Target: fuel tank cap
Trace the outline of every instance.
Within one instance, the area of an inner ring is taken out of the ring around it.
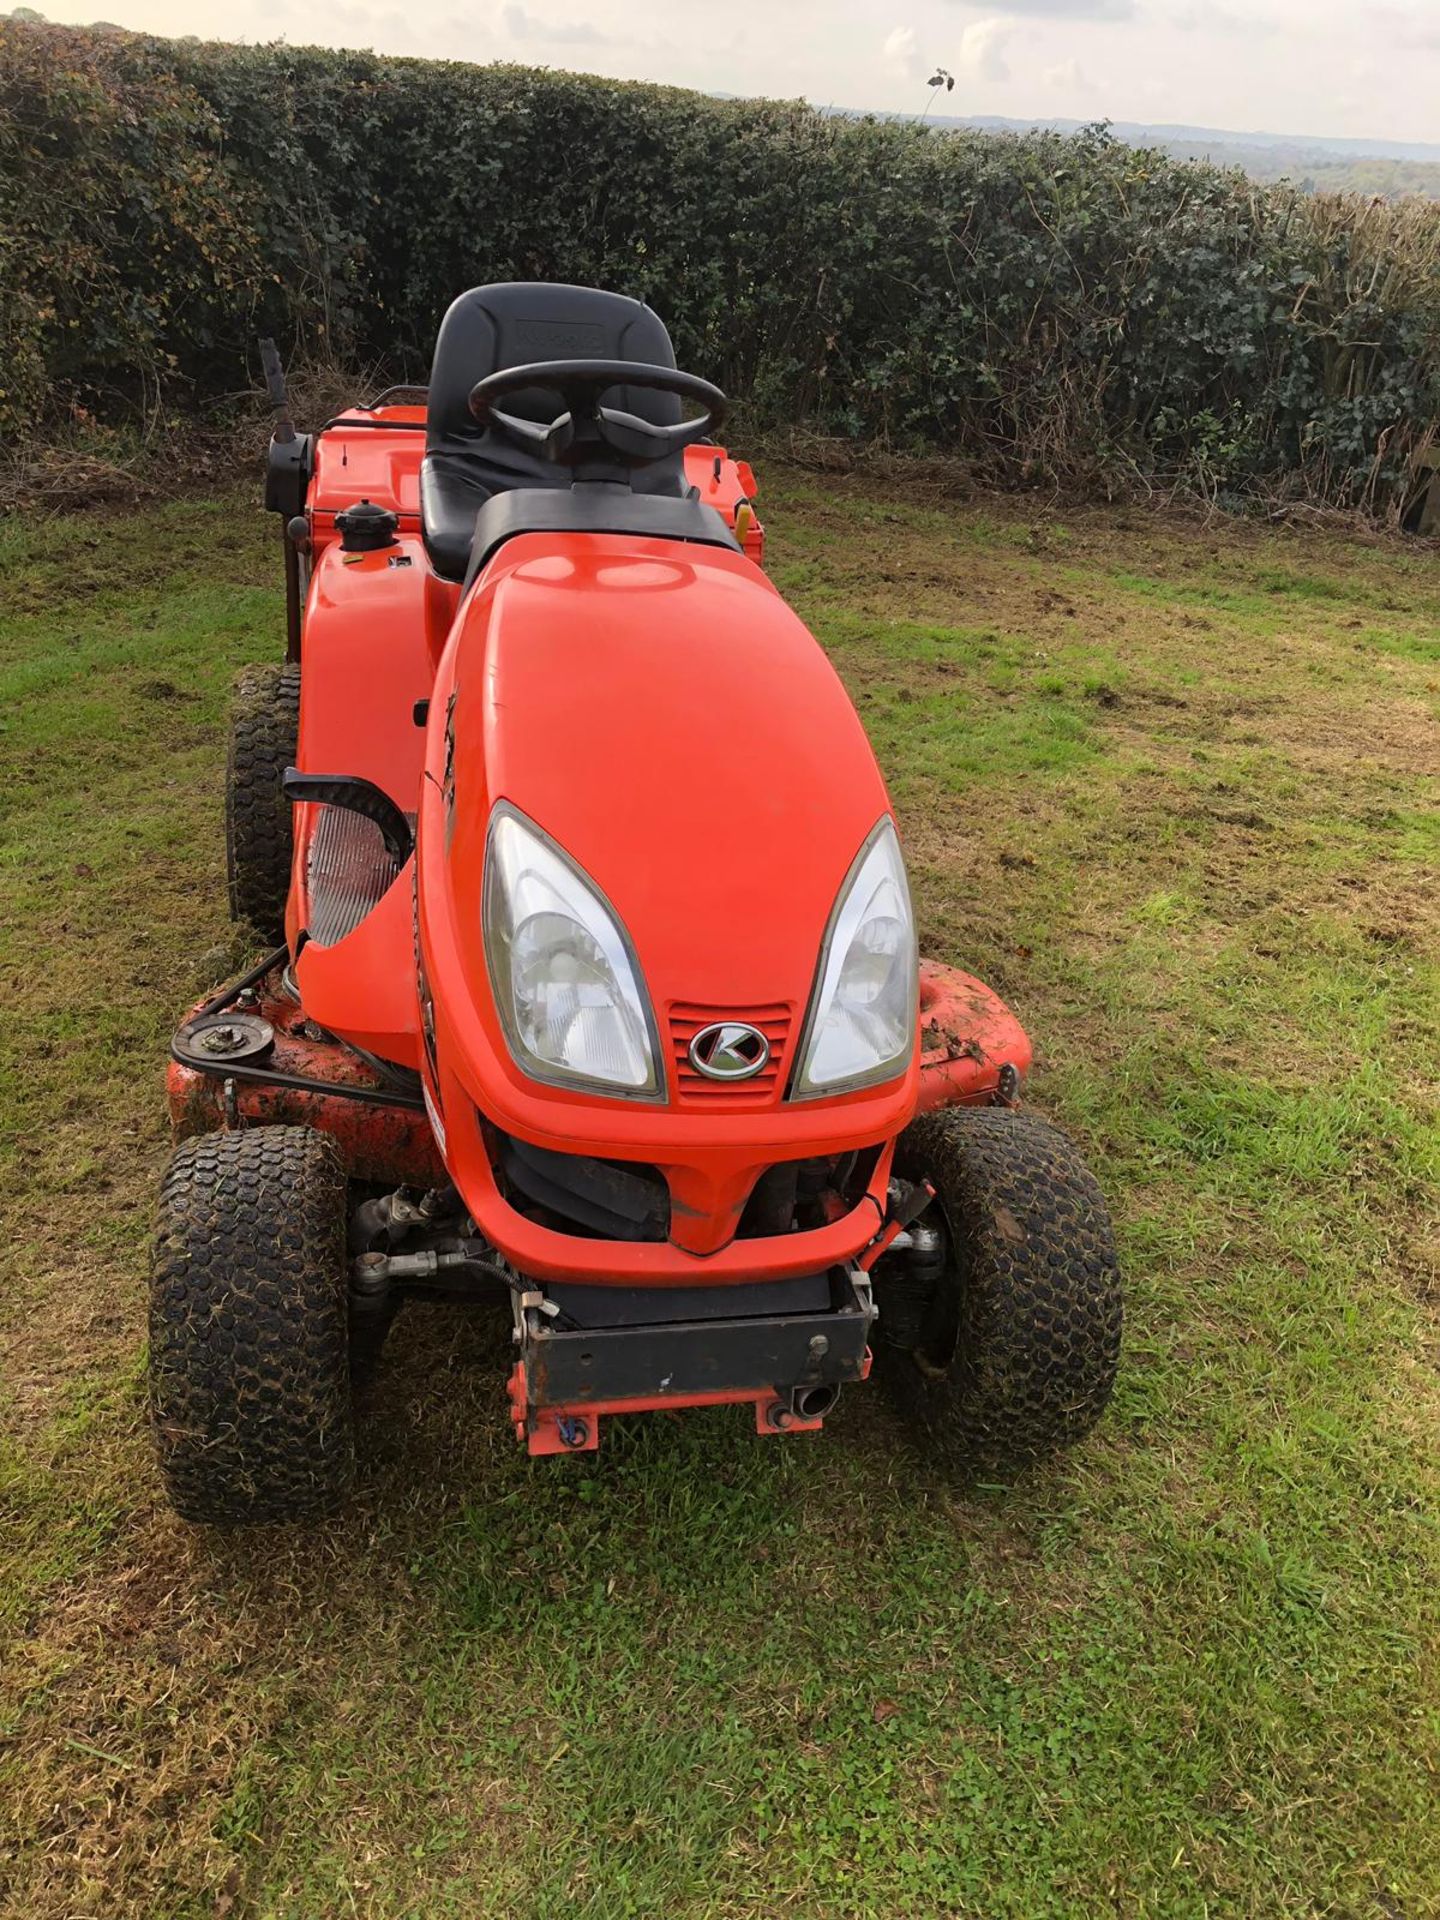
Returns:
[[[335,515],[335,524],[341,535],[342,548],[349,552],[377,551],[395,544],[399,517],[392,511],[363,498]]]

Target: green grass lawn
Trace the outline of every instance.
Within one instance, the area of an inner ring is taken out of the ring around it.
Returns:
[[[365,1430],[361,1491],[346,1519],[317,1532],[224,1540],[187,1531],[161,1504],[145,1431],[143,1268],[151,1193],[165,1154],[161,1066],[174,1017],[246,955],[224,917],[221,730],[232,671],[282,646],[274,526],[236,497],[0,527],[0,1212],[0,1634],[0,1912],[30,1920],[695,1916],[1350,1916],[1408,1920],[1440,1913],[1440,1338],[1437,1334],[1440,563],[1433,552],[1339,538],[957,502],[776,474],[766,496],[775,577],[828,645],[870,729],[903,817],[926,950],[983,974],[1011,999],[1038,1042],[1033,1098],[1079,1136],[1113,1202],[1128,1279],[1128,1341],[1118,1394],[1096,1437],[1061,1464],[967,1490],[948,1484],[875,1394],[852,1392],[821,1438],[760,1441],[736,1411],[617,1423],[597,1458],[531,1463],[512,1439],[502,1395],[507,1326],[419,1308],[400,1321]]]

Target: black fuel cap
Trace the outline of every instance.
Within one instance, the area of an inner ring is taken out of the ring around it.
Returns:
[[[346,551],[357,552],[380,550],[395,544],[399,517],[392,511],[375,504],[367,499],[363,499],[336,514],[335,524],[341,535],[342,548]]]

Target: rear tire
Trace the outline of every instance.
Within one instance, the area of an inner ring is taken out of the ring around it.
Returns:
[[[199,1136],[179,1146],[162,1183],[152,1269],[150,1313],[150,1399],[159,1461],[174,1509],[186,1520],[222,1526],[311,1519],[334,1512],[353,1483],[354,1445],[347,1342],[346,1177],[339,1153],[329,1137],[309,1128],[276,1126]]]
[[[1072,1142],[1054,1126],[1028,1111],[953,1108],[920,1117],[900,1139],[895,1166],[903,1179],[931,1181],[949,1252],[919,1316],[917,1341],[906,1349],[885,1347],[885,1261],[876,1272],[880,1359],[898,1403],[948,1455],[979,1462],[1021,1462],[1072,1445],[1093,1429],[1110,1397],[1118,1365],[1122,1324],[1122,1292],[1110,1218],[1099,1188]],[[915,1301],[897,1298],[896,1323],[916,1326]]]
[[[288,665],[247,667],[238,678],[233,699],[226,785],[226,845],[230,910],[233,920],[250,923],[266,942],[280,942],[290,881],[293,848],[292,809],[280,787],[285,770],[296,761],[301,668]]]

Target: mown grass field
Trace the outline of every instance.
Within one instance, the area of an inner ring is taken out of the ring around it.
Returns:
[[[347,1519],[316,1533],[227,1540],[186,1531],[160,1503],[144,1425],[142,1269],[151,1192],[164,1157],[161,1063],[174,1016],[243,955],[225,921],[221,837],[222,719],[232,670],[281,646],[277,553],[250,495],[0,528],[0,607],[3,1531],[0,1535],[0,1912],[26,1920],[630,1916],[1333,1916],[1401,1920],[1440,1913],[1440,1286],[1437,1282],[1440,875],[1440,557],[1376,542],[954,501],[775,474],[766,497],[776,576],[829,646],[868,723],[902,811],[927,949],[989,976],[1038,1038],[1034,1099],[1079,1135],[1114,1203],[1128,1276],[1128,1344],[1119,1393],[1097,1437],[1060,1465],[965,1491],[917,1454],[878,1397],[852,1393],[820,1441],[762,1442],[728,1413],[620,1425],[596,1460],[530,1464],[512,1441],[501,1397],[505,1326],[434,1310],[401,1320],[365,1431],[363,1487]]]

